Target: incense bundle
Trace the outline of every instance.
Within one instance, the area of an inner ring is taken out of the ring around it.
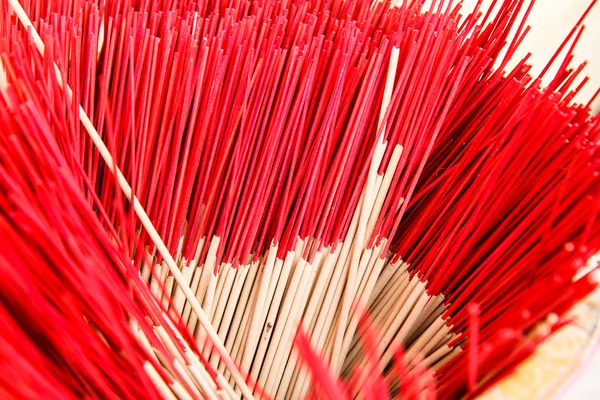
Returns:
[[[425,6],[422,1],[296,0],[169,1],[127,0],[0,0],[0,264],[6,278],[0,281],[0,360],[0,394],[7,398],[336,398],[456,398],[477,396],[508,374],[548,337],[573,320],[565,313],[597,287],[598,272],[587,260],[600,249],[599,115],[590,110],[599,92],[583,105],[574,100],[588,81],[583,64],[572,66],[573,53],[594,0],[538,77],[533,75],[527,58],[511,60],[530,29],[526,25],[534,0],[494,0],[485,13],[480,0],[472,11],[450,0]]]

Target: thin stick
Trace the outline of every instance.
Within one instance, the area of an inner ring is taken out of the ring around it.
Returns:
[[[256,351],[266,314],[265,307],[267,300],[268,289],[270,284],[278,248],[277,244],[272,244],[267,254],[265,263],[263,265],[263,273],[261,274],[260,283],[257,290],[257,299],[256,306],[253,312],[249,330],[249,335],[247,340],[244,345],[244,349],[242,359],[242,367],[246,370],[250,369],[252,360]]]
[[[321,268],[325,258],[328,253],[328,249],[326,248],[317,252],[312,263],[307,265],[307,267],[311,268],[309,279],[300,289],[301,300],[297,302],[299,304],[299,308],[297,308],[296,317],[292,327],[296,331],[297,331],[301,317],[305,310],[308,300],[309,293],[313,293],[315,291],[310,288],[314,288],[316,275]],[[276,395],[277,398],[288,398],[287,394],[298,360],[298,353],[292,350],[292,339],[294,336],[294,331],[291,334],[286,337],[287,345],[289,350],[285,351],[288,355],[288,360],[281,378]]]
[[[196,291],[195,292],[195,297],[199,303],[205,305],[206,294],[208,293],[211,279],[212,279],[213,271],[216,261],[216,255],[220,242],[220,238],[216,236],[213,236],[209,245],[207,254],[202,266],[199,270],[200,274],[200,280]],[[197,324],[197,316],[191,315],[189,323],[190,332],[194,332]],[[205,341],[205,336],[202,330],[198,328],[197,335],[197,341],[201,343]]]
[[[249,294],[255,279],[256,271],[248,265],[237,266],[237,272],[232,293],[228,302],[223,319],[219,328],[219,335],[224,341],[226,337],[226,347],[233,350],[235,341],[248,300]],[[211,361],[216,360],[214,356]],[[218,370],[222,370],[221,365]]]
[[[324,298],[326,288],[331,279],[331,275],[339,254],[339,249],[342,245],[338,243],[340,247],[336,247],[338,251],[331,252],[331,248],[327,248],[327,253],[323,262],[323,265],[319,272],[319,275],[310,296],[306,310],[302,318],[303,324],[309,327],[313,327],[318,313],[316,310],[321,308]],[[296,392],[299,386],[295,383],[298,381],[304,381],[307,372],[305,368],[301,368],[301,366],[297,366],[292,377],[291,384],[292,393],[290,395],[291,398],[298,398],[299,396]]]
[[[235,318],[232,327],[233,331],[230,331],[227,343],[230,343],[229,336],[232,340],[232,344],[227,346],[231,351],[232,356],[239,360],[241,346],[245,339],[249,325],[248,320],[254,306],[257,281],[260,279],[258,271],[258,260],[248,266],[249,272],[248,277],[245,281],[243,291],[240,297],[240,302],[236,308]],[[222,369],[228,367],[222,363],[219,368]],[[228,378],[228,373],[226,372],[224,377]]]
[[[222,271],[219,280],[215,297],[216,301],[216,305],[211,312],[210,317],[213,325],[217,331],[221,323],[227,302],[230,295],[233,284],[236,274],[236,270],[233,268],[231,263],[222,264]]]
[[[162,379],[158,373],[152,365],[148,361],[144,365],[144,369],[154,384],[157,389],[164,399],[169,400],[177,400],[177,397],[173,393],[169,387]]]
[[[202,271],[198,268],[197,268],[199,261],[200,254],[204,246],[205,238],[201,238],[198,240],[196,254],[194,258],[190,264],[190,269],[192,270],[193,276],[191,283],[191,289],[195,296],[197,292]],[[185,304],[182,316],[185,323],[189,326],[191,310],[191,305],[189,301]]]
[[[270,308],[265,323],[253,364],[251,372],[251,376],[258,377],[264,364],[270,341],[275,329],[274,328],[285,290],[293,264],[296,252],[292,251],[286,254],[285,260],[282,261],[278,259],[276,264],[278,271],[279,278],[275,287]],[[258,382],[265,384],[259,377]]]
[[[283,360],[287,360],[287,355],[284,350],[281,342],[285,341],[284,332],[289,330],[289,326],[291,323],[294,301],[299,302],[300,293],[297,293],[306,277],[309,265],[303,260],[294,266],[294,269],[284,301],[279,314],[277,323],[275,326],[275,331],[268,350],[266,360],[260,375],[260,381],[265,383],[266,390],[272,389],[275,383],[274,378],[279,372],[279,367]]]

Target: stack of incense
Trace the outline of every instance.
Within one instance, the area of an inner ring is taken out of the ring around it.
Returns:
[[[479,393],[532,353],[536,345],[569,321],[561,315],[598,285],[595,267],[585,268],[587,259],[600,249],[599,116],[590,111],[596,95],[584,105],[573,101],[589,79],[583,75],[585,64],[570,66],[592,3],[539,76],[531,76],[527,59],[511,60],[529,29],[525,22],[535,2],[526,0],[493,1],[487,12],[481,12],[482,2],[466,12],[451,0],[434,1],[427,9],[421,1],[297,0],[170,1],[0,0],[0,218],[3,273],[0,319],[7,328],[0,354],[18,365],[1,386],[0,393],[31,397],[34,384],[53,397],[251,398],[362,397],[452,398]],[[558,64],[557,72],[542,86],[550,67]],[[534,330],[539,321],[551,321],[544,330]]]

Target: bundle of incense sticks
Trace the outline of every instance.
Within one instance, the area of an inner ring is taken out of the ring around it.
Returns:
[[[600,117],[590,109],[599,92],[584,105],[573,100],[588,81],[582,65],[570,65],[591,4],[539,76],[531,76],[527,59],[511,60],[530,28],[525,24],[534,0],[492,0],[482,13],[483,0],[468,11],[452,0],[424,1],[298,0],[167,1],[131,0],[0,0],[0,269],[0,395],[4,398],[337,398],[455,398],[477,395],[508,373],[552,333],[569,322],[562,314],[597,287],[597,272],[586,261],[600,249],[600,157]]]

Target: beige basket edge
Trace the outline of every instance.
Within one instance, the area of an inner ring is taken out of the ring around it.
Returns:
[[[536,350],[534,354],[518,366],[513,373],[502,380],[478,397],[481,400],[516,400],[547,399],[561,390],[573,377],[577,371],[591,355],[600,336],[600,287],[571,309],[567,314],[575,318],[575,322],[564,327],[554,333],[543,343]]]

